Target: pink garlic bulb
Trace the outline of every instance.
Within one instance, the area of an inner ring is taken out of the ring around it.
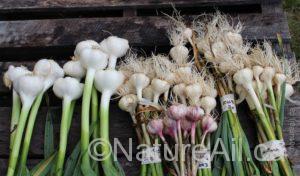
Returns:
[[[164,127],[163,120],[161,119],[155,119],[151,120],[147,125],[147,128],[148,132],[154,135],[158,135],[160,136],[162,135],[163,127]]]
[[[217,128],[218,127],[216,122],[212,116],[208,115],[207,115],[203,118],[202,123],[202,130],[207,133],[211,133],[215,131]]]
[[[187,109],[186,105],[180,104],[176,104],[178,105],[171,105],[167,110],[167,116],[172,119],[177,121],[182,119],[185,118],[185,117],[187,113]]]
[[[199,120],[201,120],[204,115],[205,114],[203,109],[198,106],[190,106],[186,109],[188,109],[186,117],[186,119],[190,121],[195,122]]]

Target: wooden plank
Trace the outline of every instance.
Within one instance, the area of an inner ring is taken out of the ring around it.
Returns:
[[[0,12],[15,12],[13,11],[21,12],[19,11],[26,12],[32,12],[46,10],[55,10],[59,11],[64,10],[69,10],[84,9],[86,8],[102,10],[119,9],[129,8],[133,7],[138,8],[143,8],[170,7],[172,3],[177,7],[194,6],[192,7],[201,6],[207,6],[230,5],[240,5],[259,4],[262,0],[154,0],[156,1],[150,0],[141,0],[137,1],[119,0],[115,1],[105,0],[88,0],[86,1],[78,0],[21,0],[2,0],[0,3]]]
[[[62,19],[40,20],[14,21],[0,21],[0,53],[5,53],[8,48],[16,48],[47,47],[65,47],[73,46],[78,42],[85,39],[93,39],[97,41],[100,41],[111,34],[128,39],[131,46],[162,46],[169,45],[169,42],[166,36],[166,30],[169,25],[169,20],[165,17],[125,17],[121,18],[105,18],[99,19],[95,18],[79,19]],[[232,19],[236,21],[239,19],[245,26],[243,33],[244,38],[250,40],[260,40],[265,39],[276,40],[276,33],[280,32],[282,35],[284,40],[289,40],[290,36],[285,17],[277,15],[263,15],[256,13],[252,14],[242,14]]]

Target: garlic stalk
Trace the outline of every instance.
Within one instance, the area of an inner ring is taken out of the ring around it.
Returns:
[[[18,161],[19,152],[21,144],[21,141],[23,133],[27,120],[28,115],[31,107],[35,99],[40,92],[42,92],[43,88],[43,80],[44,79],[39,76],[29,75],[25,75],[18,78],[18,79],[14,81],[14,89],[19,93],[22,104],[22,109],[20,114],[19,123],[16,129],[16,133],[14,141],[13,147],[10,154],[9,163],[7,174],[7,176],[13,176],[16,169],[16,165]]]
[[[56,80],[53,87],[53,91],[56,96],[62,99],[63,99],[63,106],[61,123],[60,132],[60,139],[59,146],[56,163],[55,170],[56,175],[58,176],[62,175],[65,156],[67,144],[67,139],[69,130],[69,126],[71,122],[72,118],[72,116],[70,116],[71,111],[71,107],[72,101],[77,99],[81,97],[83,90],[83,84],[78,81],[77,79],[69,77],[65,77],[67,78],[60,78]]]
[[[106,158],[101,161],[104,168],[104,172],[106,172],[106,169],[110,169],[116,174],[119,172],[113,167],[113,163],[112,156],[110,152],[109,141],[109,109],[110,99],[111,97],[122,84],[123,83],[125,78],[122,72],[114,70],[108,69],[110,70],[100,70],[96,72],[94,81],[96,89],[102,93],[101,97],[100,110],[100,138],[105,141],[106,141],[106,144],[101,145],[101,148],[102,154]],[[106,175],[108,174],[107,172]]]
[[[93,85],[96,70],[104,69],[107,65],[108,61],[108,55],[103,52],[99,49],[100,45],[94,41],[86,40],[88,41],[83,41],[77,44],[76,48],[74,52],[75,57],[78,57],[81,64],[87,71],[85,79],[85,83],[83,93],[82,103],[81,122],[82,123],[81,128],[81,150],[82,156],[82,166],[83,172],[87,172],[91,170],[90,159],[87,152],[89,144],[89,128],[90,106],[91,96]]]

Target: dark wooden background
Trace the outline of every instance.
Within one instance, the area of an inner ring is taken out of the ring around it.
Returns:
[[[289,46],[290,38],[286,17],[282,9],[280,0],[159,0],[111,0],[1,0],[0,5],[0,71],[1,77],[10,64],[17,65],[25,65],[32,69],[34,62],[41,58],[52,58],[63,64],[73,53],[76,43],[82,40],[89,39],[100,41],[111,34],[128,39],[132,47],[138,49],[141,54],[150,54],[151,51],[167,53],[170,48],[166,34],[166,29],[169,25],[167,18],[163,16],[161,12],[172,13],[172,8],[170,4],[173,3],[182,14],[192,18],[204,12],[212,12],[218,9],[233,16],[234,20],[241,20],[245,27],[242,34],[245,39],[252,41],[261,41],[265,39],[273,41],[276,49],[276,33],[282,33],[286,50],[292,58],[292,53]],[[286,112],[286,119],[284,125],[284,135],[291,160],[295,165],[296,170],[300,171],[300,107],[287,103]],[[5,88],[1,81],[0,89],[0,175],[5,175],[9,151],[8,147],[9,139],[9,129],[11,109],[11,92]],[[111,119],[110,123],[111,137],[119,138],[124,146],[128,146],[128,138],[133,138],[133,145],[137,145],[128,114],[119,110],[114,101],[111,107]],[[32,166],[43,158],[43,148],[44,128],[47,109],[44,102],[37,119],[29,155],[29,165]],[[248,136],[252,149],[256,143],[254,129],[254,125],[249,118],[245,105],[241,105],[240,114],[242,125]],[[72,149],[79,139],[80,133],[80,104],[78,104],[71,128],[68,149]],[[61,102],[50,92],[50,108],[54,115],[54,126],[55,136],[58,141],[59,134]],[[129,162],[120,152],[119,159],[128,175],[138,175],[137,161]],[[300,100],[299,90],[293,98]]]

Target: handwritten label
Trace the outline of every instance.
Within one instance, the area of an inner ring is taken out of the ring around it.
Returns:
[[[160,148],[157,146],[153,147],[148,147],[145,149],[143,151],[142,156],[143,154],[142,160],[142,164],[143,164],[160,163],[161,161],[160,152]]]
[[[221,97],[221,101],[222,111],[224,112],[230,110],[232,110],[233,113],[236,113],[237,112],[235,104],[234,95],[232,94],[226,94],[228,95],[223,95],[225,96]]]
[[[283,140],[272,140],[274,141],[269,141],[265,143],[261,144],[259,144],[259,146],[261,153],[262,157],[262,161],[274,161],[279,159],[279,158],[287,155],[287,151],[285,147],[285,144]]]
[[[195,158],[198,164],[198,169],[212,168],[211,167],[211,162],[210,151],[208,149],[204,148],[201,149],[197,151],[196,152],[196,158]]]

